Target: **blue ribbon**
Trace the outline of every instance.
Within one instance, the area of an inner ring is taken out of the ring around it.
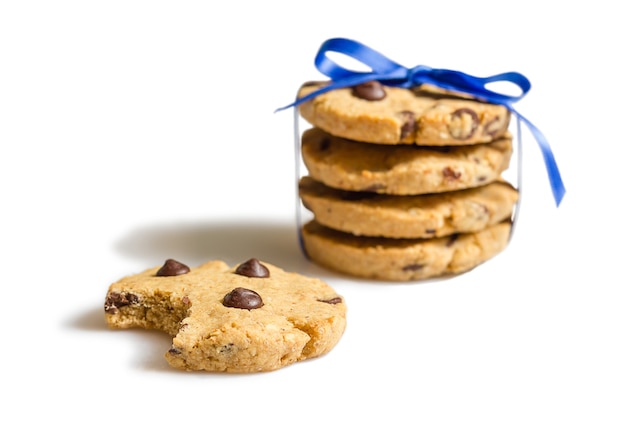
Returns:
[[[530,81],[520,73],[509,72],[483,78],[473,76],[457,71],[442,69],[435,69],[421,65],[408,69],[394,62],[372,49],[356,41],[335,37],[324,42],[316,55],[315,64],[319,71],[332,79],[329,84],[297,100],[291,104],[276,110],[279,111],[296,106],[326,92],[340,88],[349,87],[375,80],[389,86],[408,88],[425,84],[429,84],[444,89],[467,94],[485,102],[503,105],[528,127],[541,149],[556,205],[559,206],[565,194],[565,190],[556,161],[546,138],[535,126],[512,107],[512,103],[521,100],[531,88]],[[368,72],[351,71],[342,67],[327,57],[327,52],[337,52],[351,57],[368,66],[372,70]],[[496,82],[507,82],[515,85],[521,90],[521,94],[517,96],[503,94],[487,89],[485,85]]]

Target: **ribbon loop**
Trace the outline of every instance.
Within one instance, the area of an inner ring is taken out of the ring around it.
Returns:
[[[334,81],[339,80],[353,74],[354,72],[343,68],[327,57],[327,52],[336,52],[355,59],[370,68],[373,74],[388,75],[399,69],[405,68],[389,59],[380,53],[358,42],[352,40],[340,38],[326,40],[321,46],[315,59],[315,64],[318,70],[329,77]]]
[[[294,107],[315,97],[332,90],[358,85],[375,79],[384,85],[407,88],[427,84],[455,92],[463,93],[485,102],[503,105],[519,118],[530,130],[541,149],[555,201],[558,206],[566,193],[555,158],[546,139],[536,126],[521,115],[512,107],[512,103],[521,100],[531,88],[530,81],[520,73],[508,72],[486,77],[477,77],[458,71],[442,69],[435,69],[421,65],[409,69],[389,59],[380,53],[358,42],[342,38],[332,38],[322,44],[315,58],[315,64],[319,71],[331,79],[329,84],[308,95],[298,99],[289,105],[276,110],[278,111]],[[339,53],[352,58],[368,67],[370,71],[355,71],[344,68],[327,56],[329,52]],[[487,84],[500,82],[511,83],[520,89],[521,95],[509,95],[488,89]]]

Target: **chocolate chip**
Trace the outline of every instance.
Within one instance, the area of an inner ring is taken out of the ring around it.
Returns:
[[[241,309],[249,309],[247,310],[256,309],[262,307],[264,304],[259,294],[252,290],[246,289],[238,286],[226,295],[223,300],[223,306]]]
[[[183,352],[178,348],[174,347],[171,347],[168,351],[169,354],[175,355],[179,355]]]
[[[352,93],[355,97],[366,100],[371,101],[375,101],[385,99],[386,93],[381,83],[377,81],[371,81],[369,82],[363,83],[353,87],[352,89]]]
[[[184,264],[172,259],[168,259],[161,268],[157,271],[156,275],[161,277],[182,275],[190,272],[190,268]]]
[[[254,278],[266,278],[270,276],[269,270],[255,258],[252,258],[247,261],[241,264],[236,268],[235,273],[241,275]]]
[[[416,128],[415,114],[410,111],[402,111],[401,113],[403,124],[401,128],[401,133],[400,138],[401,140],[407,138],[415,132]]]
[[[104,310],[106,314],[116,315],[119,311],[117,307],[113,305],[107,305],[105,302]]]
[[[137,304],[139,301],[139,297],[132,293],[123,293],[111,292],[107,297],[104,307],[105,313],[110,314],[117,314],[119,308],[133,304]]]
[[[457,172],[452,169],[449,167],[445,167],[442,172],[444,177],[445,178],[451,180],[456,180],[460,178],[461,176],[461,172]]]
[[[459,234],[457,233],[452,235],[451,235],[446,244],[446,247],[448,247],[452,246],[459,237]]]
[[[416,263],[414,264],[405,265],[402,269],[402,270],[407,272],[412,271],[417,271],[422,269],[426,265]]]
[[[493,137],[500,133],[503,127],[504,127],[503,123],[500,122],[500,118],[501,117],[497,116],[484,125],[484,133],[488,135]]]
[[[479,119],[477,114],[474,110],[467,108],[460,108],[452,113],[450,122],[448,126],[448,130],[453,138],[459,140],[466,140],[473,136],[479,124]],[[467,122],[468,118],[472,122]]]
[[[324,303],[332,304],[335,304],[342,303],[342,301],[341,297],[334,297],[334,298],[322,300],[317,300]]]

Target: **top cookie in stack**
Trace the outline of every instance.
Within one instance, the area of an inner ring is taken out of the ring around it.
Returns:
[[[300,105],[299,112],[308,122],[333,135],[356,141],[380,144],[414,144],[428,146],[455,146],[491,142],[507,135],[510,118],[510,113],[504,106],[484,103],[430,86],[409,89],[386,86],[374,81],[350,88],[336,89],[318,96],[311,100]],[[298,97],[303,97],[323,87],[326,83],[312,82],[301,86]]]
[[[329,91],[299,105],[299,113],[313,126],[302,133],[302,157],[309,174],[300,180],[300,196],[305,207],[312,211],[315,218],[301,228],[303,247],[309,259],[323,266],[352,276],[393,281],[408,281],[464,272],[486,261],[502,251],[508,242],[511,227],[510,219],[518,197],[517,191],[502,178],[502,173],[508,168],[512,153],[512,137],[508,130],[510,114],[506,107],[481,102],[430,87],[409,89],[384,86],[374,81],[362,85]],[[298,96],[303,97],[327,83],[306,83],[300,88]]]

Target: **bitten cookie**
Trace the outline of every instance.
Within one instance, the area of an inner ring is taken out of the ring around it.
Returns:
[[[302,226],[302,240],[306,254],[314,262],[329,269],[352,276],[370,279],[393,281],[405,281],[418,280],[466,272],[493,257],[504,249],[508,243],[511,227],[510,221],[502,222],[473,233],[455,234],[451,236],[431,239],[391,239],[368,237],[360,237],[326,228],[313,220]]]
[[[135,327],[161,330],[173,336],[172,346],[165,356],[170,365],[179,369],[242,373],[272,371],[303,360],[318,357],[330,351],[339,341],[346,326],[346,306],[343,299],[325,282],[285,271],[273,265],[251,259],[232,268],[222,261],[211,261],[193,269],[170,258],[163,266],[149,269],[141,273],[123,278],[109,287],[104,307],[106,320],[109,326],[117,329]]]
[[[519,194],[511,185],[503,181],[498,181],[476,188],[436,194],[429,194],[410,196],[398,196],[361,192],[352,192],[333,189],[305,175],[299,182],[299,193],[304,206],[312,212],[317,222],[331,228],[356,235],[395,238],[434,238],[453,234],[478,231],[511,217]]]
[[[302,133],[302,158],[311,177],[331,187],[351,191],[360,191],[402,195],[413,195],[460,190],[480,186],[499,179],[503,171],[509,167],[512,151],[512,142],[511,135],[493,142],[466,146],[442,147],[423,147],[404,145],[390,146],[356,142],[334,136],[318,128],[309,128]]]
[[[447,93],[437,92],[425,87],[412,89],[384,86],[374,81],[358,86],[328,91],[300,104],[298,108],[301,116],[311,124],[334,135],[357,141],[384,144],[411,144],[441,146],[462,145],[490,142],[499,139],[507,133],[510,120],[510,113],[504,106],[485,103]],[[304,84],[299,90],[298,97],[303,97],[324,86],[328,82],[313,82]]]

